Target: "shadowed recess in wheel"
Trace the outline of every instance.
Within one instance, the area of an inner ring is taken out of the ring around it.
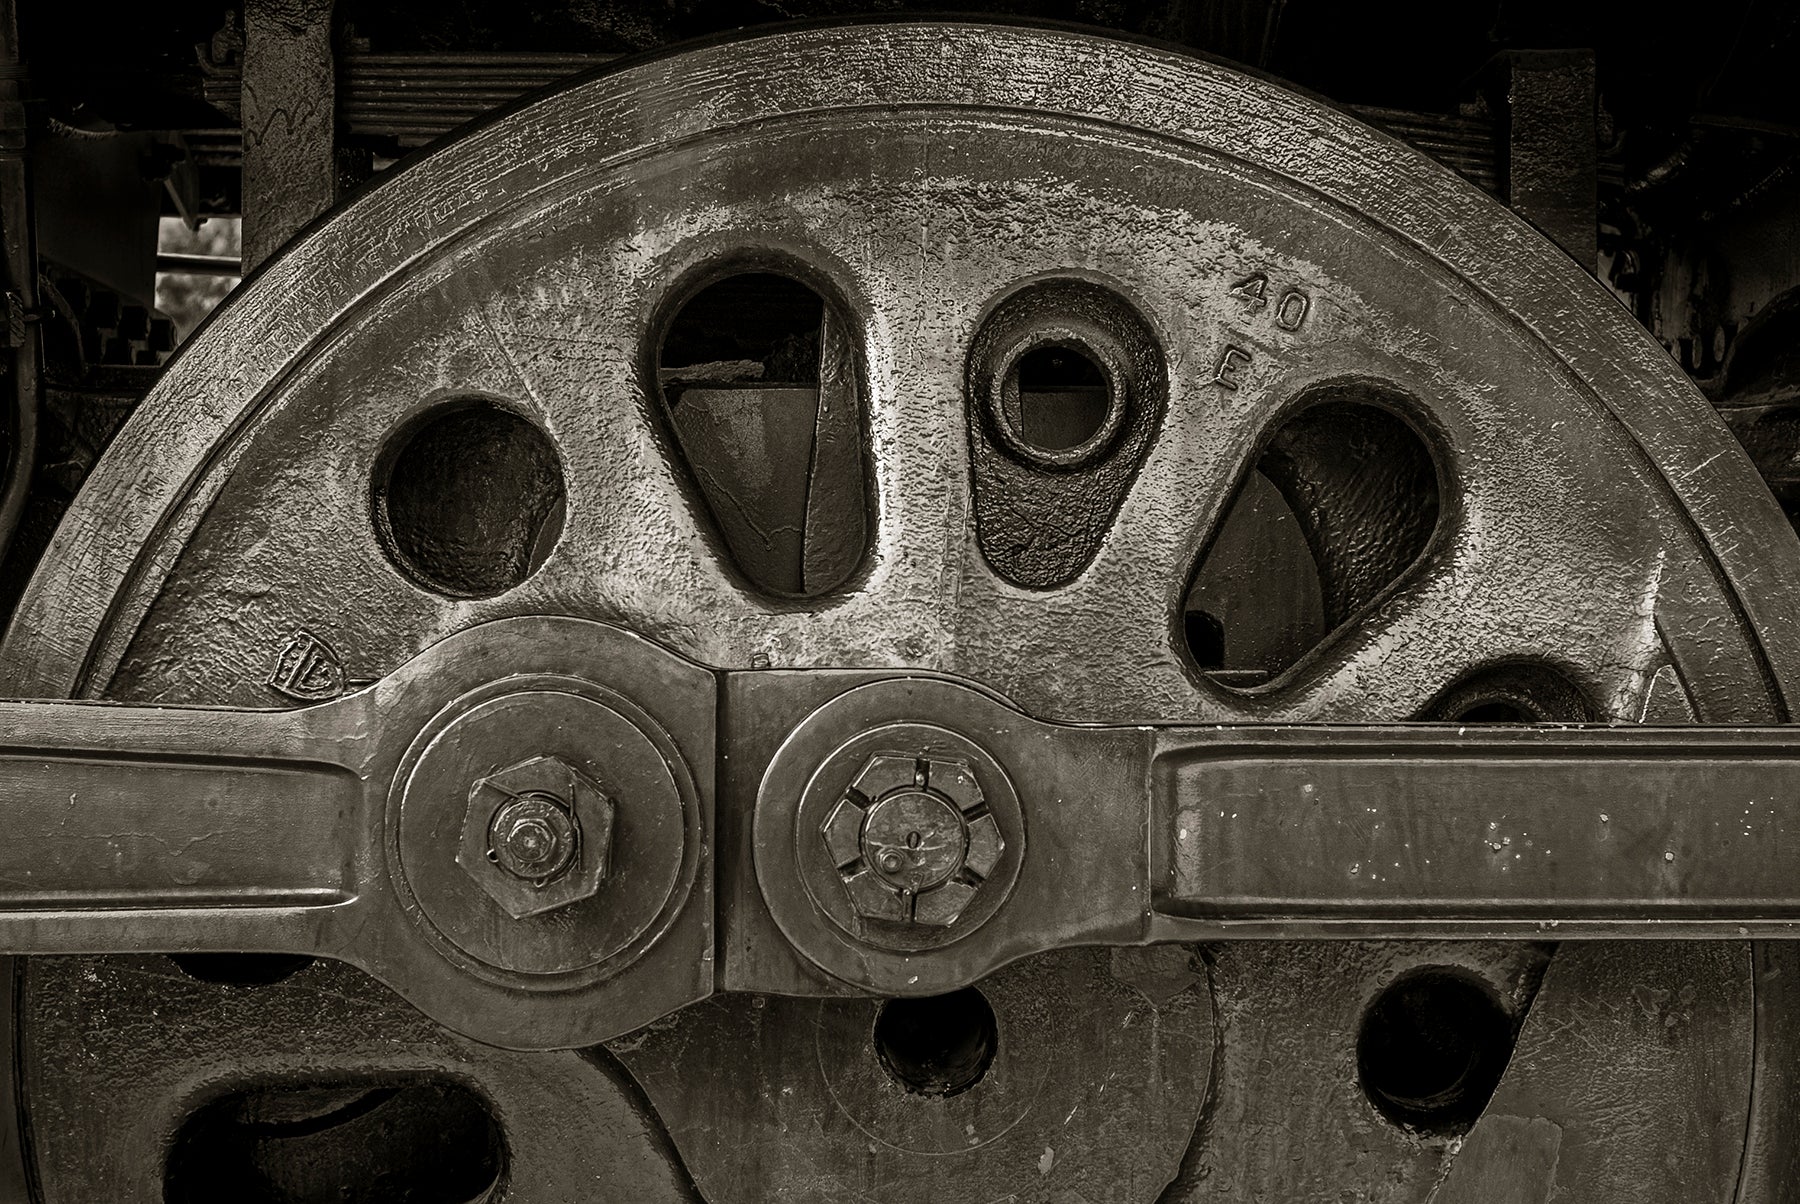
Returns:
[[[1584,723],[1601,721],[1604,714],[1565,668],[1541,662],[1516,662],[1482,666],[1452,683],[1422,711],[1420,718],[1431,721],[1514,724],[1523,723]]]
[[[463,1204],[484,1199],[505,1172],[503,1134],[482,1100],[464,1085],[426,1082],[401,1085],[331,1084],[257,1088],[216,1098],[189,1115],[171,1150],[166,1183],[165,1204]]]
[[[1512,1050],[1514,1025],[1491,989],[1460,970],[1439,967],[1412,972],[1386,987],[1372,1002],[1364,1018],[1356,1046],[1359,1077],[1371,1102],[1390,1120],[1431,1134],[1461,1134],[1479,1117],[1498,1084]]]
[[[1395,585],[1425,550],[1440,519],[1440,472],[1428,443],[1404,414],[1418,414],[1418,404],[1397,387],[1378,380],[1353,378],[1312,387],[1292,402],[1282,423],[1267,435],[1255,467],[1234,495],[1222,523],[1196,567],[1185,604],[1183,635],[1192,661],[1224,683],[1248,688],[1276,678]]]
[[[1003,389],[1006,419],[1015,426],[1020,440],[1028,446],[1051,452],[1066,451],[1088,442],[1103,430],[1111,400],[1111,389],[1103,371],[1078,344],[1053,344],[1033,349],[1020,358],[1011,371]]]
[[[662,401],[689,472],[733,561],[754,586],[771,593],[814,596],[830,591],[855,569],[864,552],[865,520],[858,368],[845,315],[806,283],[776,272],[746,271],[716,279],[680,304],[662,335],[656,370]]]
[[[560,536],[564,521],[565,493],[561,465],[548,437],[525,417],[484,398],[439,405],[395,435],[378,468],[372,497],[378,529],[396,566],[428,588],[452,597],[483,597],[518,586],[542,564]]]
[[[272,954],[211,954],[174,954],[170,959],[185,973],[199,981],[223,985],[266,986],[281,982],[309,966],[313,959],[302,955]]]
[[[880,1062],[895,1081],[916,1094],[944,1097],[958,1094],[975,1085],[993,1062],[999,1037],[993,1009],[978,989],[967,988],[944,995],[913,999],[897,999],[886,1002],[877,1014],[872,1037]]]

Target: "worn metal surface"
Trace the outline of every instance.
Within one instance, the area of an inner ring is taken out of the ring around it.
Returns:
[[[944,1100],[910,1092],[883,1072],[869,1037],[881,1005],[876,1001],[726,995],[610,1046],[658,1109],[700,1192],[712,1204],[781,1200],[822,1204],[854,1198],[882,1200],[1082,1200],[1102,1204],[1152,1200],[1174,1174],[1199,1118],[1216,1055],[1213,1009],[1205,976],[1188,948],[1154,950],[1151,962],[1129,951],[1076,950],[1023,962],[984,981],[981,991],[996,1013],[999,1040],[993,1063],[972,1088]],[[748,1146],[738,1144],[746,1132],[766,1135]]]
[[[887,995],[932,994],[966,985],[1024,953],[1071,944],[1121,944],[1237,935],[1702,936],[1791,935],[1798,914],[1790,890],[1796,740],[1791,729],[1360,728],[1356,727],[1048,728],[958,683],[899,679],[851,688],[802,721],[774,755],[756,798],[756,878],[780,931],[816,967],[855,986]],[[862,761],[874,749],[969,763],[1007,843],[996,875],[970,892],[979,909],[926,931],[837,891],[844,859],[829,836]],[[727,944],[726,981],[756,990],[780,981],[752,947]],[[730,916],[727,930],[742,930],[748,918]]]
[[[260,951],[331,955],[364,966],[440,1021],[495,1044],[525,1048],[575,1047],[618,1034],[711,992],[710,840],[714,704],[712,676],[616,629],[570,620],[518,620],[488,626],[437,645],[383,682],[334,702],[299,711],[241,712],[75,705],[7,707],[10,748],[0,745],[0,799],[16,820],[4,870],[9,951]],[[568,873],[522,882],[480,853],[468,864],[468,812],[480,813],[475,839],[485,849],[495,797],[529,782],[533,801],[555,793],[574,808],[588,848],[570,853]],[[522,747],[535,757],[512,765]]]
[[[541,51],[378,52],[353,44],[339,48],[337,78],[338,107],[343,133],[352,139],[390,139],[407,151],[437,141],[463,125],[531,93],[607,65],[621,56],[612,53]],[[1499,195],[1504,177],[1504,141],[1487,115],[1452,114],[1352,104],[1346,108],[1368,124],[1404,140],[1492,194]],[[238,129],[190,132],[190,152],[198,151],[208,165],[234,165],[242,161]],[[207,78],[208,99],[228,113],[235,113],[239,75],[236,63],[228,60],[212,66]],[[1615,148],[1602,149],[1600,177],[1617,187],[1625,172]]]
[[[164,958],[50,958],[37,965],[21,1012],[28,1032],[19,1055],[23,1089],[34,1100],[33,1147],[44,1201],[163,1201],[165,1163],[189,1116],[212,1102],[249,1088],[390,1088],[396,1084],[453,1084],[475,1090],[504,1135],[501,1198],[535,1204],[608,1197],[672,1204],[697,1199],[677,1158],[652,1118],[633,1106],[633,1092],[614,1062],[599,1052],[511,1053],[455,1035],[430,1021],[366,976],[340,964],[320,961],[279,982],[257,986],[197,981]],[[225,1167],[214,1200],[284,1198],[282,1180],[235,1179]],[[367,1188],[343,1167],[343,1187],[336,1188],[329,1163],[317,1198],[367,1198]],[[394,1131],[366,1136],[388,1168],[408,1165]],[[329,1113],[315,1119],[302,1111],[288,1128],[296,1135],[331,1132]]]
[[[1084,1017],[1118,984],[1096,988],[1094,956],[1028,959],[1020,968],[1001,968],[1028,950],[1053,950],[1058,944],[1167,942],[1219,933],[1220,918],[1244,931],[1354,933],[1371,927],[1396,931],[1507,931],[1507,923],[1561,937],[1642,925],[1658,935],[1711,931],[1725,936],[1782,921],[1791,909],[1791,864],[1779,854],[1795,769],[1792,729],[1500,729],[1265,728],[1068,728],[1058,732],[1011,713],[990,695],[954,683],[903,678],[849,689],[790,734],[765,778],[761,806],[779,811],[795,792],[779,764],[785,758],[820,760],[831,798],[832,766],[866,798],[877,776],[893,788],[872,791],[879,804],[912,797],[918,775],[984,807],[997,795],[990,778],[1000,767],[985,760],[980,783],[968,761],[950,762],[940,746],[920,743],[924,731],[952,741],[958,731],[1002,752],[1010,776],[1037,806],[1030,813],[1036,853],[1015,903],[990,921],[981,941],[970,941],[959,917],[939,918],[951,940],[901,943],[897,973],[879,970],[892,938],[869,928],[895,918],[862,913],[847,933],[857,955],[847,959],[817,958],[811,938],[796,936],[796,944],[826,970],[860,987],[891,995],[934,994],[980,979],[984,996],[1002,1011],[1008,1060],[961,1105],[975,1130],[966,1147],[955,1116],[927,1102],[880,1103],[886,1093],[854,1003],[827,1001],[813,1005],[820,1017],[805,1022],[789,1003],[770,1008],[761,996],[708,1004],[618,1044],[619,1051],[650,1091],[692,1129],[674,1134],[679,1147],[698,1151],[697,1176],[718,1178],[711,1199],[759,1198],[764,1193],[824,1199],[842,1188],[830,1159],[719,1161],[709,1142],[720,1121],[701,1119],[724,1081],[780,1082],[786,1117],[760,1118],[769,1124],[832,1124],[810,1118],[827,1097],[855,1123],[891,1129],[898,1159],[890,1170],[859,1170],[905,1192],[935,1191],[972,1173],[985,1182],[980,1190],[1002,1190],[1013,1176],[1045,1187],[1060,1155],[1066,1178],[1088,1183],[1086,1198],[1143,1199],[1137,1179],[1108,1179],[1104,1191],[1090,1183],[1101,1167],[1123,1166],[1158,1183],[1172,1173],[1203,1098],[1204,1068],[1182,1068],[1184,1059],[1204,1049],[1205,1014],[1167,1005],[1200,978],[1182,945],[1163,945],[1152,955],[1113,952],[1111,977],[1144,993],[1135,1005],[1125,993],[1127,1029],[1146,1002],[1157,1016],[1155,1053],[1132,1046],[1065,1050],[1052,1075],[1023,1087],[1006,1084],[1042,1062],[1033,1042],[1061,1043],[1055,1019],[1070,998]],[[516,620],[446,642],[442,654],[361,695],[301,712],[210,712],[86,705],[12,704],[10,727],[35,729],[34,749],[14,752],[0,790],[11,813],[56,813],[55,830],[35,842],[17,831],[8,852],[19,865],[6,876],[31,882],[4,913],[3,945],[9,953],[118,948],[284,948],[351,957],[393,979],[414,1004],[453,1024],[510,1044],[564,1044],[623,1028],[618,997],[577,999],[564,992],[545,1009],[515,985],[506,1023],[496,1021],[494,1005],[476,1005],[485,983],[422,974],[391,951],[408,933],[399,917],[382,918],[380,882],[364,877],[355,896],[343,890],[342,866],[366,866],[355,831],[315,831],[321,850],[311,871],[295,853],[302,840],[275,827],[283,819],[314,825],[343,787],[318,773],[294,776],[300,794],[290,799],[243,780],[244,763],[290,772],[357,747],[388,770],[411,725],[437,708],[437,696],[425,688],[423,702],[407,707],[408,677],[429,679],[430,663],[482,664],[481,645],[524,631],[565,664],[581,661],[583,640],[617,649],[618,636],[587,623]],[[1468,1193],[1524,1158],[1542,1155],[1546,1176],[1557,1170],[1566,1128],[1583,1140],[1617,1140],[1604,1106],[1588,1102],[1592,1087],[1559,1057],[1545,1098],[1522,1113],[1485,1111],[1448,1183]],[[1678,952],[1635,955],[1633,991],[1651,1019],[1672,1028],[1722,1008],[1743,1013],[1723,969],[1744,953],[1733,941],[1701,977],[1727,994],[1702,995]],[[1710,1052],[1669,1053],[1673,1065],[1640,1070],[1666,1095],[1697,1089],[1725,1058],[1747,1064],[1754,1044],[1710,1031]],[[151,839],[163,856],[115,858],[112,878],[125,871],[151,885],[132,889],[67,890],[71,874],[93,869],[79,836],[89,828],[112,848]],[[1143,1149],[1097,1160],[1085,1142],[1105,1138],[1109,1115],[1136,1114],[1144,1108],[1169,1127]],[[849,683],[844,674],[755,674],[767,686],[805,693]],[[251,873],[242,885],[219,871],[218,837],[240,839]],[[1020,1109],[1047,1125],[1062,1102],[1070,1103],[1069,1115],[1036,1156],[1038,1131],[1013,1132]],[[759,982],[765,960],[723,968],[735,986],[792,989],[780,975]],[[283,906],[342,921],[335,936],[329,923],[295,933],[267,911]],[[814,1079],[783,1035],[817,1033],[823,1081]],[[869,742],[911,741],[926,760],[888,756],[856,766]],[[1400,860],[1389,865],[1372,852],[1383,824],[1418,843],[1418,857],[1385,840]],[[932,1161],[929,1175],[909,1157],[934,1141],[971,1161]],[[693,1056],[698,1042],[711,1073],[698,1079],[680,1077],[669,1059]],[[1702,1092],[1698,1133],[1723,1120],[1732,1106]],[[1101,1069],[1127,1083],[1110,1100],[1086,1096]],[[1342,1171],[1321,1163],[1294,1181],[1281,1171],[1273,1182],[1290,1187]],[[154,755],[189,748],[187,763],[158,774]],[[62,750],[84,744],[105,746],[107,757],[70,760]],[[902,732],[891,722],[893,708],[933,719]],[[1684,1164],[1670,1183],[1701,1183],[1713,1172]],[[1284,874],[1307,885],[1305,898],[1267,885]],[[1593,1163],[1601,1177],[1617,1174],[1615,1163],[1589,1153],[1572,1161]],[[1152,831],[1151,857],[1132,864],[1132,844]],[[1259,825],[1251,847],[1240,846],[1240,806],[1248,822]],[[205,868],[183,854],[199,841],[212,846]],[[865,741],[839,746],[845,713]],[[1514,1132],[1506,1116],[1557,1117]],[[161,884],[194,869],[204,878],[184,889]],[[374,798],[387,794],[380,769],[365,769]],[[776,858],[764,884],[782,885],[783,862]],[[1067,1131],[1068,1120],[1085,1106],[1090,1111],[1081,1128]],[[1670,988],[1642,970],[1648,962],[1676,983]],[[203,923],[169,922],[179,908],[201,908],[186,915]],[[1234,882],[1250,880],[1260,895],[1246,899]],[[266,885],[282,874],[295,880],[286,891]],[[218,825],[224,819],[233,825],[194,834],[195,822]],[[743,813],[751,800],[726,798],[727,808]],[[248,810],[234,818],[221,813],[232,800]],[[1480,820],[1491,814],[1507,820],[1508,832]],[[380,699],[380,723],[370,721],[369,702]],[[47,804],[68,789],[68,810]],[[1601,967],[1628,954],[1595,954]],[[1708,1158],[1733,1165],[1726,1151],[1716,1148]],[[1366,1143],[1372,1130],[1365,1124],[1350,1132]],[[980,1124],[998,1125],[991,1139],[981,1139]],[[725,745],[742,748],[744,740],[726,731]],[[1589,955],[1567,953],[1574,965],[1589,965]],[[180,1104],[189,1111],[204,1101],[189,1095]],[[1637,1143],[1647,1157],[1660,1147],[1649,1141]],[[802,864],[811,841],[795,841]],[[560,726],[550,719],[532,727],[549,732]],[[1105,921],[1107,897],[1115,900],[1110,927]],[[1261,1175],[1254,1162],[1232,1173]],[[1594,1006],[1589,994],[1572,1000],[1573,1006]],[[854,1122],[859,1108],[881,1118]],[[665,960],[654,974],[666,980],[671,968]],[[479,779],[470,794],[477,799],[488,779]],[[467,936],[452,928],[445,933],[460,944]],[[759,1061],[739,1067],[731,1059],[749,1056]],[[1132,1060],[1153,1055],[1154,1070]],[[834,871],[840,858],[833,853],[823,864]],[[1633,1041],[1642,1024],[1621,1030]],[[1082,868],[1091,875],[1084,883],[1071,875]],[[1570,850],[1556,855],[1550,839]],[[338,717],[359,710],[360,721]],[[898,779],[889,762],[904,764]],[[804,863],[789,872],[804,878]],[[1148,1102],[1128,1094],[1148,1091]]]
[[[1166,52],[1065,33],[960,26],[901,25],[786,33],[628,66],[485,126],[350,203],[267,269],[188,346],[97,471],[27,595],[0,655],[7,693],[278,706],[268,667],[300,627],[339,652],[348,681],[378,679],[439,638],[490,618],[550,612],[616,621],[706,665],[947,670],[981,680],[1047,719],[1103,721],[1404,720],[1496,662],[1553,663],[1605,717],[1774,722],[1788,715],[1800,546],[1709,409],[1598,285],[1493,202],[1405,147],[1273,85]],[[866,412],[873,515],[860,567],[836,591],[804,603],[747,589],[678,463],[642,367],[662,301],[695,271],[777,254],[806,263],[845,303]],[[1429,450],[1443,503],[1419,559],[1377,571],[1353,555],[1359,603],[1317,648],[1263,688],[1243,693],[1199,673],[1177,636],[1190,576],[1236,487],[1309,389],[1371,379]],[[1067,583],[1037,590],[1008,583],[984,558],[970,499],[967,352],[984,317],[1024,287],[1053,276],[1108,291],[1150,330],[1168,374],[1161,423],[1093,556]],[[1356,1083],[1353,1022],[1408,944],[1237,944],[1207,952],[1211,989],[1229,995],[1206,1099],[1146,1105],[1174,1130],[1203,1113],[1166,1198],[1188,1200],[1317,1183],[1393,1201],[1426,1199],[1454,1152],[1452,1139],[1409,1133],[1378,1117]],[[1789,1016],[1752,989],[1752,954],[1733,943],[1659,946],[1665,978],[1709,977],[1693,1023],[1736,1052],[1714,1076],[1650,1057],[1636,1028],[1576,1027],[1591,1000],[1626,998],[1648,971],[1629,956],[1597,957],[1564,992],[1529,1005],[1553,1052],[1512,1065],[1495,1098],[1516,1098],[1530,1139],[1537,1091],[1564,1098],[1555,1043],[1591,1038],[1589,1067],[1671,1068],[1686,1093],[1633,1118],[1632,1142],[1595,1143],[1544,1172],[1554,1191],[1587,1200],[1728,1198],[1738,1182],[1784,1199],[1776,1152],[1794,1146],[1777,1045],[1757,1040]],[[568,499],[562,534],[521,582],[486,598],[435,590],[392,560],[370,518],[371,477],[392,434],[435,404],[474,396],[501,401],[554,444]],[[706,1149],[771,1145],[759,1082],[722,1080],[704,1101],[653,1092],[652,1105],[695,1167]],[[873,1199],[917,1198],[911,1172],[868,1160],[866,1135],[849,1125],[819,1135],[813,1182],[848,1182]],[[789,960],[742,864],[720,865],[733,940]],[[1342,1120],[1291,1142],[1294,1091],[1264,1091],[1268,1063]],[[669,1043],[665,1072],[700,1079],[716,1061],[703,1041]],[[1012,1163],[983,1148],[946,1192],[1005,1180]],[[1089,1145],[1083,1182],[1111,1182],[1143,1159]],[[704,1007],[680,1017],[719,1045],[742,1039]],[[1461,967],[1485,967],[1493,950],[1442,945],[1428,955]],[[1132,1026],[1119,1057],[1139,1065],[1161,1038]],[[49,1165],[74,1196],[98,1162]],[[1105,1079],[1105,1060],[1076,1054],[1069,1073]],[[784,991],[835,989],[793,966]],[[1068,1008],[1078,1014],[1103,990],[1076,984]],[[1134,1198],[1154,1198],[1161,1176],[1129,1179]],[[62,1094],[44,1097],[45,1115],[78,1115]],[[28,1002],[56,988],[27,969]],[[1469,1172],[1491,1199],[1506,1181]],[[1014,1194],[1055,1199],[1044,1180]],[[46,1057],[75,1057],[70,1033]]]
[[[846,45],[834,70],[923,104],[914,159],[872,151],[910,145],[893,123],[844,114],[782,178],[783,202],[759,200],[762,176],[734,177],[729,154],[696,159],[679,140],[756,115],[779,143],[782,111],[826,102],[838,77],[752,89],[703,58],[647,65],[485,130],[361,199],[212,326],[212,342],[235,348],[236,370],[216,374],[201,343],[164,380],[174,441],[138,422],[110,460],[142,502],[122,517],[104,469],[51,557],[80,575],[61,586],[44,573],[7,645],[18,691],[131,689],[166,700],[259,701],[263,649],[297,621],[347,649],[353,676],[376,677],[434,633],[489,615],[575,608],[623,620],[710,664],[898,664],[965,669],[1045,714],[1286,718],[1410,714],[1473,660],[1544,653],[1581,665],[1599,699],[1639,695],[1663,641],[1684,657],[1699,695],[1714,675],[1764,674],[1746,634],[1698,618],[1736,609],[1695,534],[1730,532],[1728,582],[1770,648],[1793,637],[1750,586],[1787,569],[1767,502],[1695,397],[1588,279],[1547,257],[1526,229],[1403,148],[1259,84],[1141,51],[1063,42],[1079,73],[1000,71],[1001,46],[974,39],[929,81],[902,68],[952,35],[881,33],[879,50]],[[640,318],[689,265],[748,247],[782,246],[838,280],[862,324],[880,510],[861,582],[832,606],[796,609],[749,594],[718,567],[705,529],[633,398]],[[1416,576],[1270,694],[1244,698],[1196,679],[1168,638],[1171,596],[1272,412],[1307,383],[1349,372],[1384,375],[1418,400],[1439,430],[1456,501]],[[1022,278],[1070,270],[1137,298],[1173,366],[1165,428],[1098,559],[1065,590],[1023,593],[994,580],[972,548],[963,508],[962,362],[975,314]],[[547,427],[561,454],[580,526],[533,579],[485,605],[437,598],[398,576],[365,528],[367,458],[401,414],[446,391],[494,393]],[[1229,292],[1242,262],[1318,291],[1301,331],[1288,332]],[[666,160],[606,167],[638,140],[628,120],[654,95],[702,124],[658,126]],[[924,264],[873,250],[934,213],[958,257]],[[1172,159],[1078,116],[1089,109],[1161,128],[1196,149]],[[1049,239],[1040,211],[1082,177],[1139,181],[1129,197],[1096,188]],[[1144,94],[1192,96],[1164,112],[1115,111],[1094,76],[1142,79]],[[637,223],[666,223],[666,248],[642,255],[610,233],[628,199]],[[1694,527],[1632,448],[1634,427],[1691,497]],[[223,472],[187,487],[184,468],[228,426],[245,436],[212,456]],[[1106,624],[1078,663],[1058,654],[1072,623]],[[925,186],[884,192],[881,179],[922,170],[925,144],[936,158]],[[1036,133],[1003,115],[1051,105],[1068,114]],[[1226,347],[1250,357],[1235,391],[1215,383]],[[1630,509],[1608,501],[1623,476],[1648,496]],[[61,669],[31,668],[39,654],[79,646]],[[1457,269],[1403,248],[1443,242]],[[524,212],[565,214],[553,240]],[[1325,119],[1333,145],[1294,131]],[[973,150],[990,137],[1009,146],[1003,159]],[[254,583],[252,605],[237,608],[235,582]],[[1414,255],[1398,280],[1387,248]],[[1234,153],[1248,146],[1269,163],[1255,170]],[[989,94],[1000,74],[1020,107]],[[157,570],[187,548],[177,579]],[[1535,336],[1557,339],[1578,373]],[[455,262],[416,257],[438,243]],[[476,257],[489,268],[443,275]],[[791,53],[828,53],[803,37]],[[1383,655],[1402,641],[1419,659]]]
[[[371,688],[307,710],[255,712],[71,703],[0,703],[11,737],[0,749],[0,807],[19,818],[0,867],[0,950],[16,953],[254,948],[346,957],[379,973],[427,1011],[495,1041],[547,1047],[609,1037],[711,991],[710,969],[664,960],[615,1016],[619,997],[530,999],[528,983],[506,1019],[402,952],[416,906],[443,940],[481,963],[451,962],[480,980],[493,968],[550,976],[609,962],[620,973],[679,915],[694,934],[714,930],[708,894],[687,895],[698,843],[736,864],[753,858],[763,901],[796,951],[850,987],[891,996],[932,995],[966,986],[1032,951],[1239,936],[1793,936],[1800,909],[1791,867],[1800,745],[1792,727],[1668,728],[1052,725],[1019,713],[971,682],[822,671],[751,672],[749,692],[612,627],[568,619],[513,618],[449,638]],[[682,758],[707,751],[716,713],[720,744],[744,757],[768,716],[805,715],[774,745],[750,757],[718,802],[737,822],[715,838],[690,781],[716,779],[719,767]],[[736,989],[784,990],[783,969],[730,941],[720,971]],[[741,929],[757,902],[734,895],[718,920]],[[580,665],[608,665],[612,686],[572,675]],[[627,686],[681,735],[679,742],[620,690]],[[516,921],[557,912],[554,926],[507,926],[493,905]],[[755,697],[760,716],[714,698]],[[504,765],[519,748],[554,750]],[[90,841],[114,854],[95,863]]]

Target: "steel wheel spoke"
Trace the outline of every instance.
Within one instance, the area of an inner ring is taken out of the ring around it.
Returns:
[[[369,717],[362,699],[299,712],[239,712],[72,703],[0,703],[0,810],[8,837],[0,848],[0,949],[11,953],[252,948],[312,953],[327,945],[328,914],[353,902],[369,832],[361,765],[343,762],[363,751],[354,735]]]

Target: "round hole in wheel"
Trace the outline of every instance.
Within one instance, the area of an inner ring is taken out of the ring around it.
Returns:
[[[1112,390],[1106,373],[1088,352],[1075,343],[1054,343],[1036,347],[1021,356],[1009,373],[1002,392],[1002,415],[1024,447],[1045,453],[1065,452],[1093,441],[1105,428],[1112,403]]]
[[[1366,1011],[1357,1045],[1358,1070],[1363,1089],[1377,1109],[1392,1122],[1438,1135],[1465,1132],[1480,1114],[1495,1089],[1510,1057],[1514,1036],[1512,1021],[1491,990],[1465,973],[1436,966],[1407,974],[1384,989]]]
[[[542,565],[562,531],[566,491],[559,459],[547,436],[534,424],[512,410],[485,399],[463,399],[441,405],[406,426],[392,440],[378,463],[373,491],[376,526],[390,559],[411,579],[433,592],[454,597],[490,597],[518,586]]]
[[[1052,279],[1028,284],[1000,302],[982,323],[971,346],[969,364],[970,416],[976,420],[976,474],[978,482],[1000,468],[985,453],[989,445],[1020,469],[1043,478],[1040,487],[1066,474],[1095,472],[1128,480],[1161,405],[1166,373],[1156,338],[1134,306],[1119,293],[1086,280]]]
[[[933,997],[893,999],[881,1006],[872,1032],[876,1053],[891,1078],[911,1093],[936,1097],[954,1096],[974,1086],[988,1070],[997,1051],[999,1035],[994,1011],[980,991],[972,987]]]

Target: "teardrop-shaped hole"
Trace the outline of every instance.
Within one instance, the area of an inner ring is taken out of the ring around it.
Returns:
[[[1255,465],[1234,496],[1197,565],[1187,590],[1181,631],[1192,663],[1224,685],[1251,688],[1279,676],[1379,597],[1419,559],[1429,542],[1440,512],[1440,474],[1428,443],[1406,416],[1420,411],[1411,398],[1387,382],[1356,378],[1317,385],[1301,396],[1265,442]]]
[[[861,410],[848,325],[840,309],[802,281],[776,272],[754,271],[725,276],[693,293],[666,321],[658,347],[656,373],[668,421],[687,467],[733,563],[755,588],[771,594],[817,596],[842,584],[862,559],[867,523]]]
[[[172,1145],[165,1175],[165,1200],[172,1204],[216,1204],[263,1201],[273,1204],[461,1204],[486,1198],[504,1172],[505,1148],[500,1127],[479,1095],[454,1082],[416,1081],[401,1083],[289,1084],[248,1089],[211,1101],[188,1117]]]
[[[1223,684],[1248,687],[1262,683],[1298,660],[1326,634],[1318,569],[1296,517],[1283,496],[1263,474],[1254,470],[1239,488],[1198,569],[1189,590],[1183,620],[1187,651],[1197,666]]]

